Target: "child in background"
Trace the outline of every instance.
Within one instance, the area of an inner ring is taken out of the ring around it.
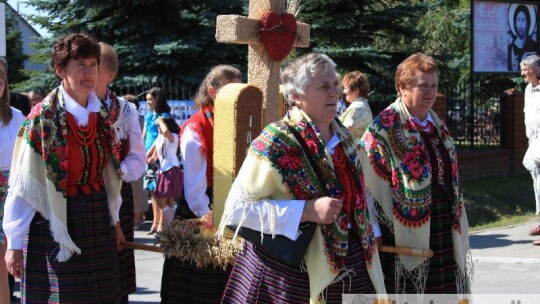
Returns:
[[[174,217],[175,212],[174,203],[174,198],[182,196],[183,186],[183,176],[180,167],[180,161],[177,155],[179,147],[179,138],[178,134],[181,129],[172,117],[160,118],[157,121],[159,133],[158,137],[150,149],[147,154],[149,164],[153,164],[159,159],[159,169],[157,173],[156,186],[154,194],[157,199],[157,203],[163,214],[165,225],[170,225]],[[158,231],[161,231],[163,227],[159,227]],[[162,130],[166,130],[164,133]]]

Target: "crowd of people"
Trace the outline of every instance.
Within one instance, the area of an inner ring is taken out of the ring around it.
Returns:
[[[461,191],[456,149],[448,129],[433,110],[440,74],[434,58],[417,52],[400,63],[395,74],[396,101],[374,117],[369,106],[369,81],[361,71],[348,72],[341,81],[333,60],[324,54],[310,53],[289,62],[281,72],[281,84],[289,109],[282,119],[268,125],[249,146],[247,155],[227,197],[217,236],[222,237],[231,226],[242,236],[243,229],[283,236],[297,245],[301,228],[314,227],[300,265],[292,265],[266,249],[264,243],[246,241],[232,266],[227,269],[203,268],[191,263],[178,263],[168,255],[164,261],[161,294],[163,303],[341,303],[342,294],[436,293],[457,295],[470,293],[472,268],[468,238],[468,224]],[[15,106],[9,90],[6,61],[0,63],[0,154],[14,156],[0,158],[0,222],[3,232],[0,243],[0,291],[0,303],[9,303],[8,273],[21,280],[22,303],[128,303],[129,294],[136,291],[134,251],[123,246],[134,239],[134,231],[143,223],[150,198],[153,218],[149,233],[158,235],[173,222],[201,218],[207,227],[213,227],[213,157],[214,112],[217,93],[225,84],[242,82],[240,70],[224,64],[212,68],[202,82],[194,101],[199,110],[180,127],[172,117],[165,93],[158,86],[147,91],[145,96],[150,112],[142,119],[137,109],[139,102],[135,96],[118,96],[108,88],[117,76],[119,64],[115,49],[85,32],[64,35],[55,42],[51,60],[59,85],[47,94],[33,89],[22,104]],[[536,114],[540,111],[537,98],[540,57],[530,56],[521,61],[522,74],[527,82],[525,123],[530,146],[536,145],[540,128]],[[523,161],[533,177],[538,209],[540,205],[540,157],[531,150]],[[385,246],[431,249],[433,257],[407,255],[383,250]],[[529,233],[540,235],[540,227]]]

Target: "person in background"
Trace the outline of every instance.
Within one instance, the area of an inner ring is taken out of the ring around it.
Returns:
[[[348,106],[348,104],[344,98],[343,97],[343,88],[341,78],[342,80],[341,74],[338,72],[336,72],[336,76],[338,80],[339,84],[339,97],[337,107],[336,116],[339,117],[345,112]]]
[[[42,91],[38,89],[33,89],[28,93],[28,97],[30,101],[31,105],[31,108],[42,101],[44,99],[44,95]]]
[[[170,113],[171,109],[167,102],[166,97],[161,88],[155,87],[149,90],[146,95],[147,103],[149,110],[145,117],[145,122],[142,135],[144,140],[145,149],[146,153],[152,146],[159,134],[157,120],[159,117],[164,118],[171,117]],[[164,224],[162,217],[162,212],[157,203],[157,199],[154,194],[156,183],[156,173],[159,166],[155,164],[153,165],[148,165],[147,168],[144,182],[144,186],[150,193],[152,205],[153,217],[154,215],[153,222],[149,234],[153,234],[157,232],[161,232]]]
[[[437,94],[439,71],[433,58],[420,52],[410,56],[398,65],[395,77],[395,85],[398,96],[396,101],[379,114],[370,125],[361,140],[360,158],[368,194],[374,198],[374,205],[382,234],[383,245],[411,247],[419,249],[432,249],[434,256],[429,258],[381,253],[386,288],[390,293],[470,294],[472,267],[469,244],[468,225],[457,164],[457,155],[453,140],[444,124],[432,109]]]
[[[11,106],[21,111],[25,117],[30,113],[31,105],[29,98],[23,94],[11,91],[10,92],[10,102]],[[4,57],[0,57],[0,68],[4,71],[7,76],[8,73],[8,65],[7,61]]]
[[[3,226],[8,242],[8,248],[5,259],[10,273],[21,279],[22,303],[120,303],[122,299],[117,251],[123,239],[118,213],[121,203],[120,189],[122,184],[118,148],[115,142],[115,135],[109,119],[108,110],[99,100],[94,91],[98,80],[98,70],[100,59],[100,45],[94,37],[85,32],[69,34],[59,37],[54,44],[51,62],[57,77],[62,82],[44,100],[33,108],[16,140],[8,194],[6,199]]]
[[[169,118],[158,118],[157,122],[160,134],[148,152],[147,156],[149,164],[153,165],[159,159],[159,167],[156,180],[156,188],[154,192],[158,205],[162,212],[163,219],[166,226],[170,225],[174,217],[175,212],[174,203],[174,199],[183,195],[183,187],[179,186],[183,184],[183,179],[182,172],[180,168],[180,161],[178,157],[179,141],[179,136],[180,128],[174,119],[171,117]]]
[[[540,151],[532,151],[530,147],[533,147],[535,142],[540,141],[540,79],[540,57],[537,55],[531,55],[522,60],[520,64],[521,71],[524,81],[528,83],[524,94],[525,101],[524,110],[526,134],[529,141],[529,149],[524,157],[523,164],[532,176],[536,207],[535,215],[540,216]],[[529,231],[529,235],[534,236],[540,235],[540,223],[537,227]],[[532,245],[540,245],[540,240],[535,240]]]
[[[0,69],[0,154],[4,157],[0,157],[0,304],[9,303],[11,294],[8,279],[8,270],[4,261],[6,250],[6,240],[3,233],[2,226],[3,213],[4,209],[4,204],[8,189],[8,183],[10,172],[13,152],[17,135],[21,126],[24,121],[24,115],[18,110],[10,106],[10,96],[7,76],[4,70]]]
[[[148,209],[148,195],[144,189],[144,175],[137,180],[132,182],[131,183],[133,194],[134,218],[134,227],[137,231],[144,223],[144,214]],[[127,94],[123,96],[123,98],[134,105],[138,113],[140,104],[138,99],[135,95]],[[138,115],[139,125],[141,129],[144,127],[144,118]]]
[[[138,119],[139,115],[134,105],[119,97],[108,88],[117,76],[118,70],[118,59],[115,50],[108,44],[100,42],[101,53],[100,57],[98,81],[95,90],[97,97],[109,108],[109,118],[115,133],[116,143],[119,147],[120,159],[120,166],[122,173],[122,187],[121,192],[122,204],[119,211],[121,229],[126,241],[134,242],[134,221],[133,192],[130,182],[137,180],[143,175],[146,164],[146,156]],[[133,249],[124,248],[118,251],[118,261],[120,268],[123,303],[128,303],[128,295],[136,291],[135,259]]]
[[[241,82],[241,74],[239,70],[229,65],[219,65],[212,68],[200,85],[194,100],[199,111],[186,121],[181,128],[180,137],[180,148],[183,159],[184,178],[183,183],[183,192],[177,207],[175,217],[180,220],[199,218],[205,218],[207,227],[213,227],[212,219],[213,181],[214,176],[213,167],[214,109],[214,101],[220,89],[227,84]],[[166,255],[163,269],[162,286],[161,293],[162,303],[218,303],[221,299],[230,270],[214,269],[211,265],[201,269],[194,263],[184,263]]]
[[[10,91],[10,96],[9,100],[12,107],[20,111],[26,117],[29,113],[31,109],[31,103],[29,99],[26,95],[16,92]],[[9,280],[10,294],[12,299],[16,298],[13,295],[15,287],[15,278],[9,273]],[[8,71],[8,65],[7,61],[4,57],[0,57],[0,69],[3,70],[7,77]]]
[[[356,145],[358,145],[363,134],[373,119],[373,115],[369,106],[367,98],[370,90],[368,81],[366,76],[359,71],[354,71],[346,74],[345,75],[342,82],[346,99],[349,105],[346,111],[339,117],[345,127],[347,127],[353,138]]]
[[[237,257],[225,290],[222,303],[319,303],[322,297],[326,303],[342,303],[342,294],[385,294],[382,272],[363,189],[362,169],[359,165],[357,150],[348,131],[335,116],[339,92],[334,61],[324,54],[311,53],[296,59],[287,65],[281,74],[284,94],[291,107],[284,118],[267,126],[251,144],[244,162],[229,193],[218,232],[221,236],[227,225],[242,226],[268,234],[274,233],[296,240],[301,223],[310,222],[318,223],[317,229],[304,256],[305,267],[292,267],[280,262],[277,258],[246,240],[243,249]],[[304,152],[300,143],[293,135],[293,128],[306,143],[308,151]],[[314,159],[317,167],[311,167],[309,158]],[[321,182],[317,177],[316,171],[321,172]]]

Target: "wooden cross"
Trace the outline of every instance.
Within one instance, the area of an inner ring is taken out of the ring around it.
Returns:
[[[231,186],[245,157],[250,143],[260,132],[264,126],[279,119],[284,113],[284,100],[279,91],[280,75],[280,62],[276,61],[269,56],[262,42],[261,33],[262,27],[260,17],[264,12],[271,11],[281,15],[286,12],[283,0],[251,0],[249,7],[249,17],[234,15],[221,15],[217,17],[216,28],[216,38],[218,42],[248,44],[248,85],[229,84],[221,89],[215,101],[214,138],[214,227],[218,226],[223,212],[224,204]],[[309,47],[309,25],[297,22],[296,42],[292,46],[301,47]]]
[[[236,15],[221,15],[217,16],[216,27],[216,41],[225,43],[248,44],[248,84],[254,85],[262,90],[263,94],[263,125],[266,125],[279,119],[278,115],[279,103],[280,62],[273,60],[268,54],[262,42],[261,35],[261,22],[260,17],[266,11],[272,11],[278,14],[286,13],[286,9],[283,4],[287,2],[282,0],[251,0],[249,4],[249,13],[248,17]],[[308,47],[310,38],[310,27],[308,24],[297,22],[297,38],[294,47]],[[288,3],[293,3],[297,5],[299,1],[293,1],[289,0]]]

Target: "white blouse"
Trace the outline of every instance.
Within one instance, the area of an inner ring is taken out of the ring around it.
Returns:
[[[170,133],[173,137],[173,142],[169,141],[164,135],[160,134],[154,143],[156,147],[159,161],[160,163],[160,173],[165,172],[174,167],[180,167],[180,162],[177,155],[178,147],[178,134],[174,133]]]
[[[4,232],[7,239],[7,249],[18,250],[22,249],[24,240],[36,211],[29,203],[22,198],[13,194],[10,190],[8,193],[5,203],[3,225]],[[66,111],[74,115],[78,125],[83,126],[87,125],[90,112],[99,112],[101,104],[95,93],[91,93],[88,98],[88,103],[86,109],[80,105],[65,92],[60,84],[60,93],[64,98]],[[118,213],[121,203],[121,196],[119,196],[119,200],[116,204],[116,209]]]
[[[526,134],[527,138],[532,139],[540,138],[540,84],[534,87],[529,83],[525,90],[525,104],[524,108],[525,120]]]
[[[207,161],[203,153],[203,148],[201,140],[198,134],[193,129],[191,125],[186,125],[180,140],[180,148],[183,160],[184,181],[184,194],[189,208],[197,217],[201,217],[207,214],[210,210],[208,206],[209,202],[209,198],[206,194],[207,186],[206,174],[207,166]]]
[[[4,125],[0,119],[0,155],[3,157],[0,157],[0,171],[6,171],[10,170],[12,159],[13,152],[16,138],[20,128],[25,118],[23,114],[18,110],[10,106],[13,116],[8,125]]]
[[[120,165],[121,169],[123,182],[130,182],[138,180],[144,173],[147,162],[146,155],[138,113],[135,107],[133,106],[127,101],[119,96],[118,99],[122,107],[132,107],[130,110],[135,111],[136,115],[123,115],[120,119],[125,121],[116,122],[122,124],[126,124],[129,131],[128,135],[129,146],[129,150]],[[108,94],[106,102],[109,108],[112,102]]]
[[[298,236],[298,231],[305,203],[305,200],[271,200],[272,204],[275,209],[269,207],[264,200],[258,202],[247,204],[247,216],[242,223],[242,226],[260,231],[267,234],[271,234],[269,225],[264,225],[261,228],[261,218],[270,218],[270,214],[275,210],[275,234],[283,235],[295,241]],[[373,214],[371,218],[375,236],[377,237],[381,236],[380,228],[378,223],[372,196],[366,194],[369,210]],[[238,225],[243,215],[243,209],[246,204],[234,204],[234,210],[230,219],[228,225]],[[328,141],[327,146],[328,151],[333,154],[337,145],[341,142],[335,133],[332,138]]]

